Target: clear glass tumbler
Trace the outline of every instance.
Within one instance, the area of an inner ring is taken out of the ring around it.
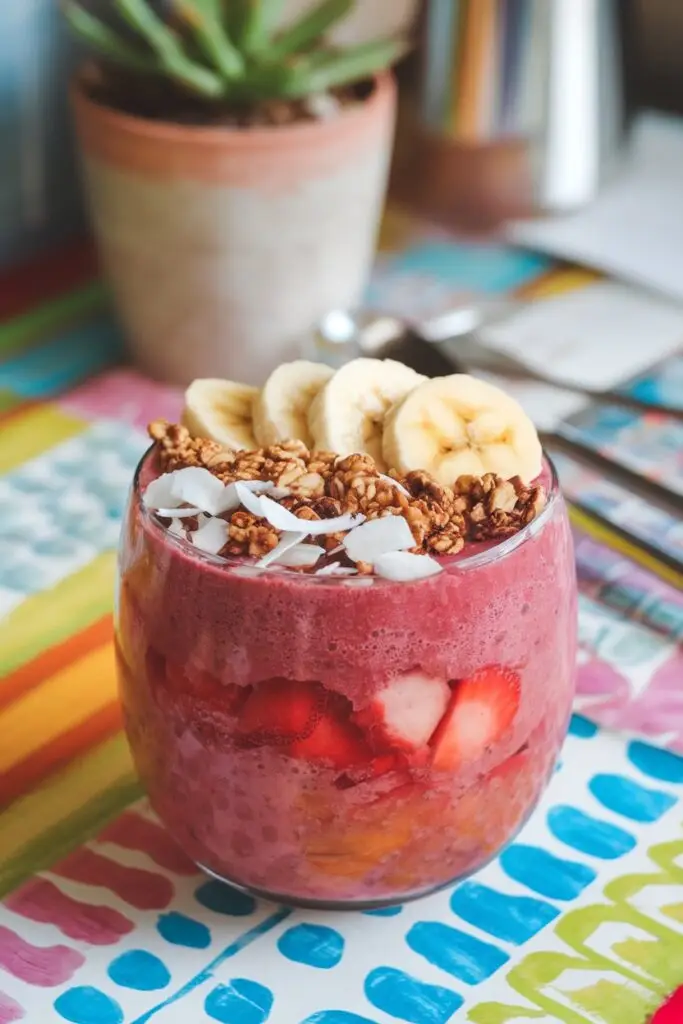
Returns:
[[[367,577],[320,577],[287,571],[259,570],[247,559],[228,560],[204,554],[166,530],[141,501],[141,483],[152,470],[149,452],[136,473],[122,536],[116,630],[119,673],[126,729],[136,764],[154,808],[180,846],[208,873],[255,894],[293,904],[327,907],[373,907],[402,901],[436,890],[477,870],[514,837],[533,809],[552,772],[567,727],[574,687],[576,640],[576,589],[572,543],[566,512],[552,467],[547,463],[548,502],[541,514],[518,534],[494,545],[470,545],[437,575],[408,584]]]

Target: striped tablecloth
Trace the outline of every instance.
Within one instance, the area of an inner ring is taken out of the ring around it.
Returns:
[[[683,978],[682,820],[683,752],[683,600],[678,589],[583,533],[576,534],[581,593],[580,703],[585,715],[631,735],[611,735],[584,717],[576,717],[561,768],[541,809],[515,845],[473,882],[392,913],[308,916],[261,904],[199,879],[143,804],[123,735],[114,680],[111,613],[117,532],[130,475],[146,444],[144,428],[150,416],[176,416],[181,396],[121,366],[122,342],[87,244],[75,244],[32,268],[0,280],[0,891],[0,1024],[16,1020],[97,1024],[215,1020],[241,1024],[391,1024],[444,1024],[455,1015],[485,1024],[539,1020],[636,1024]],[[410,283],[417,297],[427,289],[526,290],[529,295],[582,282],[579,271],[554,271],[536,257],[411,237]],[[380,260],[373,289],[382,303],[411,289],[394,285],[404,255]],[[406,225],[389,223],[389,240],[404,244]],[[635,732],[656,739],[650,747]]]

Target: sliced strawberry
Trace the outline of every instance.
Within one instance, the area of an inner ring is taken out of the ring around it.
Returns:
[[[478,760],[490,746],[499,740],[511,726],[518,708],[520,699],[520,680],[518,675],[511,670],[497,666],[489,666],[479,670],[456,685],[446,712],[431,741],[434,767],[441,770],[454,770],[464,764]]]
[[[269,744],[287,744],[296,739],[303,739],[311,735],[324,712],[326,701],[326,693],[319,684],[279,679],[274,679],[259,684],[248,696],[241,711],[237,729],[238,733],[252,745]]]
[[[190,692],[191,696],[208,708],[231,715],[235,715],[239,713],[249,694],[249,689],[230,682],[224,682],[204,671],[200,671],[190,681]]]
[[[338,769],[345,769],[372,759],[372,752],[366,744],[360,732],[352,723],[340,720],[327,712],[319,719],[310,733],[292,743],[286,750],[292,757],[306,760],[325,762]]]
[[[451,691],[445,680],[426,676],[415,672],[395,678],[375,696],[369,706],[363,709],[353,717],[356,722],[366,733],[373,749],[382,750],[388,747],[412,753],[425,746],[440,721],[449,701]]]
[[[205,670],[174,663],[166,658],[164,668],[166,689],[181,703],[186,712],[191,715],[193,709],[198,709],[210,713],[214,712],[232,715],[236,714],[245,700],[249,690],[234,683],[220,679]]]

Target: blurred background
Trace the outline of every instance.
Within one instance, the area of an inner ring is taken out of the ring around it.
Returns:
[[[4,0],[0,8],[0,264],[10,264],[83,230],[83,214],[76,168],[76,148],[70,124],[66,86],[68,75],[75,62],[75,46],[55,0]],[[443,195],[441,156],[419,137],[420,119],[412,117],[419,102],[427,108],[421,123],[434,129],[434,106],[447,99],[451,69],[442,65],[453,57],[454,39],[442,39],[439,53],[428,43],[429,4],[414,0],[364,0],[334,32],[338,41],[355,42],[409,31],[417,47],[399,66],[402,113],[392,186],[401,198],[422,192],[421,181],[430,179],[436,195],[422,198],[442,216],[468,219],[467,213],[453,211],[454,199]],[[620,0],[620,19],[625,28],[626,94],[630,105],[683,114],[683,66],[679,58],[683,42],[683,7],[675,0]],[[448,0],[435,0],[431,17],[447,27],[457,4]],[[307,0],[286,0],[282,16],[285,21],[307,7]],[[457,166],[449,166],[451,176],[461,173]],[[436,68],[426,67],[430,52]],[[419,139],[422,144],[418,155],[415,151]],[[423,97],[431,87],[433,97]],[[495,196],[488,199],[495,209]]]

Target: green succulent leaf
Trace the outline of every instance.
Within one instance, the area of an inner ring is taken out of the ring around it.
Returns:
[[[284,0],[166,0],[164,7],[169,16],[161,17],[153,0],[110,0],[110,8],[137,38],[130,39],[81,6],[82,0],[62,0],[66,18],[74,34],[99,53],[133,71],[164,76],[207,101],[221,101],[243,111],[270,100],[294,100],[369,77],[399,58],[405,44],[392,40],[373,42],[350,48],[331,48],[324,42],[327,31],[353,8],[355,0],[319,0],[314,7],[279,32],[277,27]]]
[[[84,9],[74,0],[67,0],[63,7],[65,17],[75,35],[89,46],[111,60],[138,72],[152,73],[158,70],[157,62],[152,54],[144,52],[131,45],[110,27]]]
[[[274,32],[278,17],[283,7],[283,0],[242,0],[245,13],[240,35],[240,43],[246,53],[251,54],[258,54],[266,49]]]
[[[215,68],[228,80],[237,77],[244,71],[244,61],[242,55],[230,39],[221,19],[221,5],[215,0],[175,0],[174,8],[178,15],[193,33],[198,45]]]
[[[142,36],[155,52],[161,65],[174,78],[186,87],[207,97],[220,97],[224,91],[224,83],[219,75],[190,59],[185,52],[177,35],[162,20],[145,0],[114,0],[115,8],[126,22]]]
[[[367,43],[343,50],[304,56],[298,59],[286,85],[287,97],[293,99],[339,87],[371,76],[395,62],[405,51],[405,44],[397,40],[382,40]]]
[[[348,14],[354,5],[354,0],[323,0],[320,4],[304,15],[298,20],[283,30],[268,49],[268,55],[270,59],[280,59],[286,56],[304,50],[318,40],[338,21]]]

